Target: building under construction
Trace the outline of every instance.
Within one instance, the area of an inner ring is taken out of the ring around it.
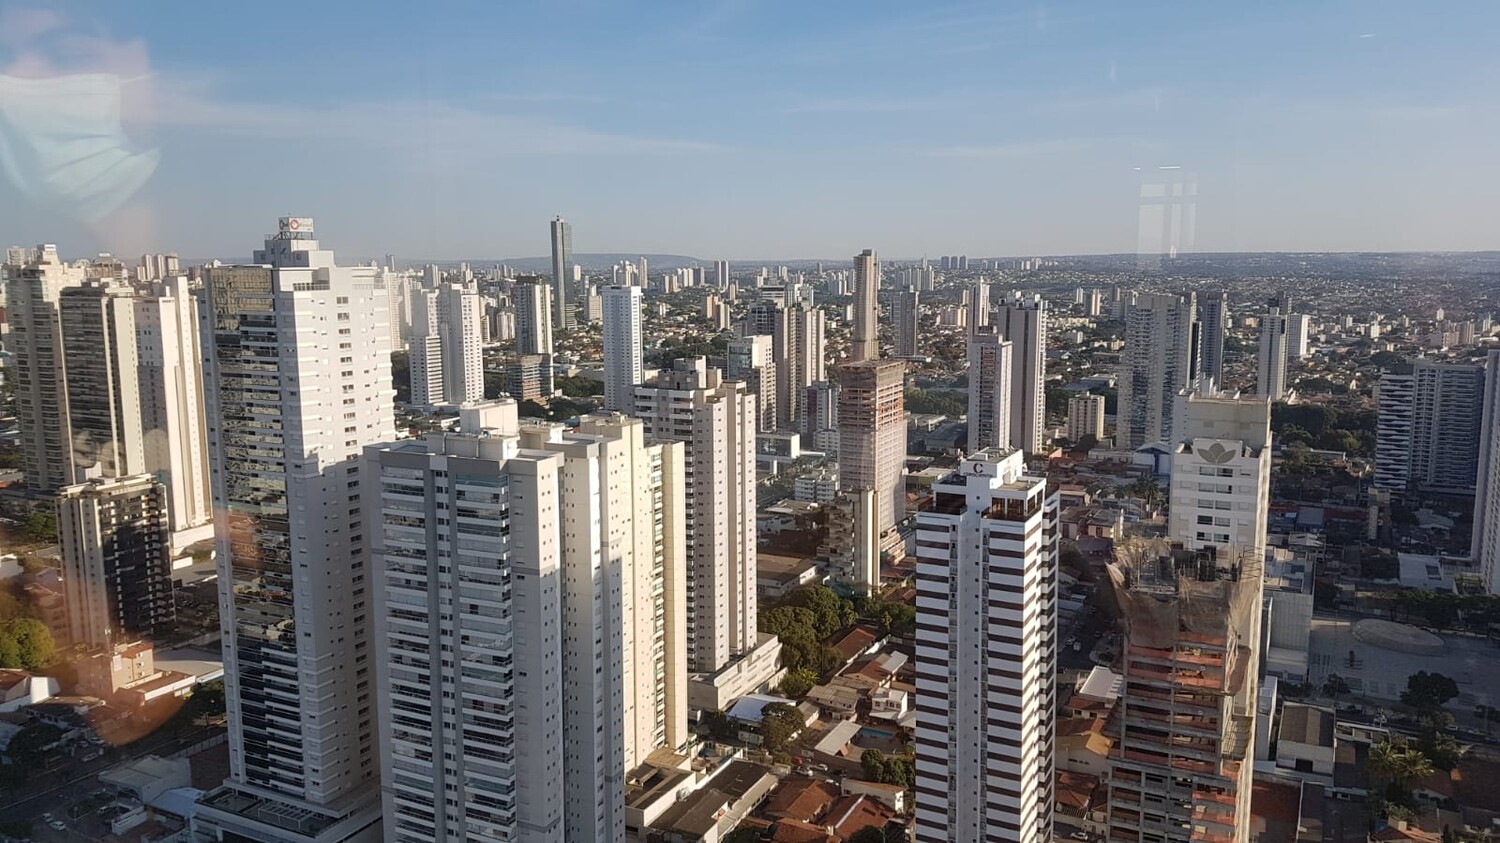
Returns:
[[[1107,840],[1137,843],[1245,843],[1249,839],[1253,736],[1258,665],[1262,570],[1258,556],[1251,552],[1229,560],[1212,549],[1193,551],[1158,540],[1123,545],[1109,569],[1125,624],[1122,664],[1125,685],[1110,725],[1117,739],[1110,757]]]

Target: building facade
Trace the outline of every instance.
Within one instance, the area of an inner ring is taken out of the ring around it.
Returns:
[[[558,215],[551,223],[552,313],[552,326],[558,330],[569,330],[573,325],[573,315],[569,305],[568,287],[572,279],[572,234],[571,225]]]
[[[848,490],[870,489],[876,493],[876,531],[886,535],[905,515],[905,478],[906,430],[904,406],[904,362],[892,360],[870,360],[844,365],[840,371],[837,417],[840,488]]]
[[[1199,320],[1201,324],[1202,345],[1201,350],[1201,373],[1212,378],[1216,384],[1223,384],[1223,360],[1225,331],[1230,323],[1231,315],[1226,291],[1214,294],[1203,295],[1199,299]]]
[[[54,245],[47,244],[25,255],[23,262],[6,264],[6,314],[8,329],[6,345],[13,358],[8,375],[13,379],[21,438],[22,466],[29,487],[43,493],[75,483],[67,401],[67,384],[62,333],[59,320],[58,297],[63,290],[83,283],[84,268],[63,263]]]
[[[1173,441],[1173,408],[1178,392],[1197,380],[1200,335],[1194,293],[1182,295],[1141,295],[1128,309],[1126,315],[1126,334],[1119,375],[1116,447],[1133,449],[1149,443]]]
[[[920,295],[916,289],[899,291],[894,297],[891,311],[894,330],[894,352],[897,357],[917,357],[920,344]]]
[[[604,379],[604,406],[606,410],[623,412],[632,409],[634,401],[634,389],[644,378],[642,340],[642,313],[643,291],[639,286],[609,286],[602,291],[603,355]]]
[[[757,397],[757,429],[762,432],[771,432],[778,429],[779,388],[777,378],[778,374],[773,352],[773,338],[765,335],[753,335],[731,339],[726,350],[726,378],[745,382],[750,392]]]
[[[1450,494],[1475,494],[1481,445],[1486,382],[1485,367],[1466,364],[1441,363],[1420,359],[1381,374],[1379,393],[1374,484],[1395,494],[1417,491]]]
[[[1490,350],[1487,360],[1483,400],[1480,448],[1476,479],[1476,496],[1473,523],[1473,541],[1472,558],[1478,566],[1491,594],[1500,594],[1500,350]]]
[[[1043,477],[1027,476],[1022,452],[1000,446],[969,455],[954,474],[933,485],[934,504],[916,516],[917,575],[916,710],[916,840],[923,843],[953,840],[1040,843],[1052,840],[1058,538],[1058,500]]]
[[[1045,443],[1045,371],[1047,318],[1046,303],[1039,294],[1028,298],[1018,295],[1000,306],[995,313],[995,324],[1002,337],[1011,344],[1011,387],[1009,435],[1008,445],[1030,454],[1040,453]]]
[[[755,399],[743,382],[723,380],[720,370],[708,368],[703,358],[678,359],[653,382],[636,388],[634,415],[643,420],[647,437],[685,444],[687,568],[688,664],[693,672],[713,673],[758,645],[757,611],[755,438],[757,417]]]
[[[57,496],[58,532],[71,641],[103,649],[139,638],[166,641],[175,631],[175,608],[171,577],[171,548],[166,489],[147,474],[120,478],[102,478],[60,489]]]
[[[850,359],[854,362],[877,360],[880,356],[878,334],[878,294],[880,283],[880,267],[877,255],[873,250],[867,249],[854,257],[854,321]]]
[[[1256,393],[1273,401],[1281,401],[1286,397],[1288,390],[1287,380],[1289,303],[1285,297],[1270,300],[1261,316]]]
[[[1076,444],[1087,436],[1092,436],[1096,442],[1104,440],[1105,397],[1085,392],[1084,394],[1069,397],[1068,412],[1065,434],[1070,441]]]
[[[361,841],[381,839],[371,634],[375,584],[368,566],[360,494],[363,447],[395,439],[386,294],[373,267],[340,267],[314,237],[312,219],[290,217],[253,257],[255,265],[212,267],[205,274],[201,315],[227,709],[231,778],[199,802],[197,823],[218,838]]]
[[[970,336],[968,344],[968,452],[974,452],[993,447],[1009,447],[1011,439],[1012,404],[1019,399],[1012,381],[1014,346],[992,328],[986,328]]]
[[[108,282],[91,281],[61,291],[58,304],[67,387],[67,403],[73,467],[77,478],[98,476],[115,477],[137,474],[145,470],[139,367],[137,359],[134,296],[132,289]]]

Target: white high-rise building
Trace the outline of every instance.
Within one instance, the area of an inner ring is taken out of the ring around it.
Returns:
[[[1045,415],[1045,373],[1047,316],[1045,302],[1039,294],[1028,298],[1019,295],[1005,303],[995,312],[995,324],[1002,337],[1011,344],[1011,357],[1009,445],[1022,450],[1029,455],[1039,453],[1044,445]]]
[[[170,537],[165,508],[167,491],[148,474],[121,478],[100,478],[61,489],[56,497],[63,579],[69,626],[69,638],[73,643],[105,648],[141,638],[165,642],[176,630],[171,574]]]
[[[145,471],[139,368],[136,347],[134,292],[123,284],[93,281],[63,290],[57,298],[67,385],[67,403],[73,465],[76,479],[130,476]]]
[[[522,358],[541,357],[535,368],[542,381],[535,386],[540,395],[552,395],[553,387],[551,362],[553,353],[553,326],[549,320],[552,316],[551,289],[535,276],[525,276],[518,279],[513,288],[516,316],[516,354]],[[519,400],[524,396],[516,395]]]
[[[798,304],[787,308],[773,331],[773,350],[777,363],[777,405],[778,427],[795,428],[806,413],[805,399],[807,386],[826,379],[827,365],[825,343],[825,314],[821,309],[805,304]]]
[[[153,283],[150,294],[135,298],[135,326],[144,448],[144,468],[166,487],[166,504],[174,552],[213,535],[211,501],[197,301],[184,276],[172,276]]]
[[[730,268],[729,261],[725,260],[715,260],[715,276],[718,289],[722,290],[726,290],[730,283]]]
[[[432,334],[413,337],[408,343],[408,356],[411,402],[414,406],[431,407],[444,403],[442,342],[439,336]]]
[[[744,381],[750,391],[757,398],[758,430],[763,432],[776,431],[778,422],[778,394],[777,371],[773,351],[773,337],[764,335],[753,335],[731,339],[728,344],[726,354],[726,375],[727,379]]]
[[[1282,400],[1287,396],[1288,322],[1289,305],[1284,297],[1269,301],[1265,311],[1261,316],[1259,352],[1257,370],[1257,394],[1268,398],[1273,402]]]
[[[964,304],[967,314],[967,322],[970,338],[974,337],[984,328],[988,327],[991,322],[991,312],[990,285],[988,281],[978,280],[964,290]]]
[[[1126,334],[1119,375],[1116,447],[1133,449],[1149,443],[1174,441],[1172,428],[1174,404],[1178,393],[1197,380],[1199,331],[1194,293],[1182,295],[1141,295],[1129,306],[1126,315]]]
[[[644,420],[648,437],[686,444],[688,590],[687,595],[689,668],[695,672],[713,673],[759,645],[757,615],[755,438],[757,413],[755,399],[743,382],[722,380],[720,370],[708,368],[703,358],[674,360],[672,368],[662,370],[655,382],[635,389],[635,415]]]
[[[955,473],[933,485],[934,505],[916,516],[917,589],[916,696],[916,840],[920,843],[961,840],[1048,843],[1052,839],[1057,628],[1058,497],[1048,491],[1045,477],[1026,476],[1024,454],[1005,446],[970,454]]]
[[[1491,594],[1500,594],[1500,350],[1492,350],[1488,353],[1481,415],[1480,440],[1473,531],[1472,557],[1479,568]]]
[[[867,249],[854,257],[854,322],[850,357],[851,363],[879,359],[878,322],[878,292],[880,285],[880,267],[877,255],[873,250]]]
[[[634,387],[644,380],[644,369],[642,339],[643,323],[642,319],[643,291],[641,287],[629,286],[609,286],[602,291],[603,305],[603,338],[604,406],[606,410],[625,412],[634,407]]]
[[[968,452],[974,452],[993,447],[1009,447],[1012,438],[1010,427],[1012,419],[1011,404],[1017,400],[1012,380],[1014,347],[992,328],[987,328],[970,336],[968,344]]]
[[[338,267],[332,252],[319,248],[310,218],[285,218],[248,265],[208,268],[199,309],[204,359],[229,739],[230,779],[200,799],[195,825],[218,840],[379,841],[379,756],[375,733],[373,615],[377,577],[367,564],[363,518],[360,490],[363,447],[395,439],[386,292],[372,267]]]
[[[1310,351],[1311,317],[1307,314],[1294,314],[1287,315],[1287,330],[1288,336],[1287,351],[1289,359],[1302,360],[1308,358]]]
[[[484,392],[483,372],[484,306],[483,299],[471,280],[467,285],[446,283],[439,291],[439,332],[443,364],[443,381],[444,401],[450,405],[482,400]]]
[[[7,374],[15,385],[16,407],[21,436],[22,467],[29,488],[45,493],[75,483],[69,421],[63,339],[59,321],[58,300],[61,290],[81,284],[86,273],[82,267],[65,264],[58,255],[55,245],[40,245],[19,264],[6,264],[7,349],[13,358]]]
[[[371,482],[385,513],[371,528],[372,552],[384,583],[378,615],[380,729],[386,839],[393,841],[624,840],[624,798],[627,778],[656,748],[681,749],[686,735],[682,445],[646,442],[641,421],[617,416],[589,416],[573,432],[556,425],[519,426],[515,401],[506,399],[461,407],[457,431],[366,450]]]
[[[1253,560],[1258,567],[1264,556],[1270,496],[1270,400],[1264,396],[1219,395],[1215,396],[1190,395],[1185,398],[1185,427],[1172,459],[1168,537],[1194,551],[1212,548],[1220,558]]]
[[[1096,442],[1103,440],[1104,432],[1105,400],[1104,396],[1086,393],[1070,397],[1065,436],[1075,444],[1087,436],[1093,436]]]

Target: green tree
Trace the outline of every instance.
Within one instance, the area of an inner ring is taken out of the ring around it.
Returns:
[[[35,723],[24,728],[13,736],[5,749],[15,763],[24,766],[34,766],[51,746],[59,740],[62,734],[60,729],[49,724]]]
[[[31,618],[15,618],[0,625],[0,667],[15,668],[33,671],[38,670],[50,664],[55,654],[55,643],[50,631],[41,621]]]
[[[821,585],[807,585],[794,590],[787,598],[784,605],[809,609],[813,614],[813,627],[819,639],[827,639],[853,624],[857,616],[852,603],[834,593],[831,589]]]
[[[573,377],[560,377],[555,380],[555,386],[565,397],[588,399],[603,393],[603,385],[600,381],[580,376]]]
[[[396,351],[391,353],[391,361],[392,383],[396,393],[395,400],[400,403],[406,403],[410,401],[410,376],[409,353],[405,351]]]
[[[1409,676],[1406,690],[1401,694],[1401,702],[1418,709],[1427,710],[1439,709],[1449,701],[1458,696],[1458,688],[1454,680],[1442,674],[1420,671]]]
[[[1386,784],[1388,796],[1395,801],[1405,804],[1409,803],[1413,787],[1424,780],[1433,773],[1434,769],[1430,760],[1417,749],[1398,747],[1387,740],[1371,747],[1368,758],[1369,770],[1376,780]]]
[[[914,756],[908,751],[895,755],[888,755],[878,750],[871,749],[864,752],[861,756],[861,767],[866,779],[887,784],[894,784],[909,788],[913,785],[915,778]]]
[[[763,709],[760,727],[762,746],[767,752],[776,753],[781,752],[806,726],[800,713],[796,708],[780,703],[770,703]]]
[[[868,825],[863,828],[853,833],[848,839],[848,843],[886,843],[886,836],[884,830],[878,826]]]
[[[733,740],[737,737],[738,731],[737,727],[724,711],[718,710],[711,710],[703,713],[699,719],[700,728],[710,739],[721,742]]]
[[[25,523],[27,536],[34,541],[57,541],[57,525],[55,513],[47,510],[36,510],[29,515]]]
[[[817,682],[819,678],[813,671],[804,666],[794,670],[789,670],[779,686],[781,695],[792,698],[804,697]]]

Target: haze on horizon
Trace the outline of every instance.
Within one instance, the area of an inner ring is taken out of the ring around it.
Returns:
[[[1490,148],[1500,117],[1493,95],[1500,65],[1487,36],[1500,24],[1500,7],[1471,1],[1431,10],[1394,2],[1266,3],[1246,7],[1040,3],[1020,10],[990,3],[712,2],[521,4],[463,9],[326,3],[286,12],[255,6],[155,7],[66,1],[45,4],[0,2],[0,244],[57,242],[66,256],[174,250],[194,257],[247,255],[279,215],[315,216],[320,237],[341,255],[443,258],[545,255],[548,219],[559,213],[573,223],[576,252],[666,253],[735,260],[847,255],[871,246],[885,256],[1127,254],[1160,242],[1153,192],[1189,184],[1189,231],[1169,237],[1182,252],[1493,250],[1490,198],[1500,191],[1500,168]]]

